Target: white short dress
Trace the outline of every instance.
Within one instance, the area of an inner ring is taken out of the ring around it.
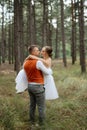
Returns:
[[[45,96],[46,100],[51,100],[59,98],[58,92],[56,87],[55,84],[54,79],[52,75],[44,75],[45,84],[44,88],[45,86]],[[50,68],[49,67],[49,69],[50,69]]]
[[[58,92],[56,88],[54,80],[52,75],[44,75],[44,79],[45,85],[44,83],[45,91],[45,98],[46,100],[50,100],[57,99],[59,97]],[[21,93],[25,91],[28,87],[28,82],[26,74],[24,69],[23,69],[21,70],[20,70],[15,80],[16,84],[16,93]]]
[[[17,75],[15,80],[16,84],[16,93],[21,93],[25,91],[28,87],[28,82],[26,74],[24,69],[23,69],[19,71],[18,75]]]

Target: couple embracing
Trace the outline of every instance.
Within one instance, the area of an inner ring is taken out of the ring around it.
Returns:
[[[59,97],[58,94],[57,90],[55,86],[54,80],[52,75],[51,64],[52,48],[50,46],[46,46],[42,48],[41,53],[41,54],[43,58],[39,58],[40,53],[39,49],[37,45],[31,45],[28,49],[30,54],[26,59],[23,65],[23,68],[19,73],[16,78],[16,89],[18,93],[21,92],[23,92],[27,87],[28,89],[28,90],[30,98],[30,104],[29,113],[30,119],[33,123],[35,119],[35,115],[36,105],[38,106],[39,118],[39,123],[43,123],[45,116],[45,99],[48,100],[50,100],[55,99]]]

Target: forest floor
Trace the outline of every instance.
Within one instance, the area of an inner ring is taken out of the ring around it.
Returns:
[[[58,92],[59,94],[59,98],[55,100],[47,101],[46,102],[46,119],[45,124],[41,126],[39,125],[38,124],[38,112],[36,109],[36,122],[33,126],[28,120],[29,118],[28,114],[29,110],[29,98],[28,93],[26,90],[24,93],[20,94],[16,94],[15,86],[15,82],[16,72],[14,72],[13,65],[9,65],[6,63],[1,65],[0,68],[0,130],[87,130],[87,73],[85,74],[81,74],[81,72],[79,64],[77,63],[73,66],[69,60],[68,65],[65,69],[62,62],[54,59],[52,68],[54,73],[53,74]]]

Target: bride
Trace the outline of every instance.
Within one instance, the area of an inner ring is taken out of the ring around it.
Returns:
[[[55,85],[54,79],[52,75],[45,75],[44,73],[44,78],[45,86],[44,84],[45,90],[45,96],[46,100],[58,99],[57,98],[59,97],[58,92]],[[25,59],[31,58],[32,59],[36,59],[42,61],[45,66],[49,69],[51,69],[51,65],[52,59],[51,60],[52,52],[52,48],[50,46],[46,46],[42,48],[41,53],[41,54],[43,58],[39,58],[35,56],[31,55],[30,55]],[[19,84],[19,77],[23,77],[21,78],[23,82],[24,80],[24,79],[27,79],[26,76],[25,72],[24,71],[24,69],[20,71],[23,71],[21,72],[19,72],[18,76],[16,78],[16,89],[19,94],[19,90],[21,92],[22,92],[27,88],[27,84],[29,83],[25,80],[26,84],[25,83],[25,88],[21,87],[20,85],[21,82],[21,85],[23,86],[24,84],[23,85],[21,81],[20,83]],[[25,76],[22,76],[22,72],[23,73],[24,73],[23,75]],[[22,91],[21,90],[21,88],[22,88]]]

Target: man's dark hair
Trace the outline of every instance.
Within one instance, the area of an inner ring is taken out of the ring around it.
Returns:
[[[35,47],[38,47],[39,49],[38,45],[32,45],[28,47],[28,50],[30,54],[31,54]]]

